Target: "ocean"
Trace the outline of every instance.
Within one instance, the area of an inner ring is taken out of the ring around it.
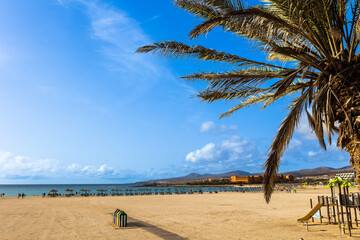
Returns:
[[[24,184],[22,185],[12,184],[0,185],[0,192],[4,197],[13,196],[18,196],[18,194],[24,194],[28,196],[40,196],[44,193],[47,195],[51,190],[55,189],[57,194],[62,195],[66,194],[66,189],[71,189],[74,195],[84,193],[80,190],[86,189],[90,195],[102,194],[117,195],[138,195],[161,194],[181,194],[202,193],[206,192],[213,193],[221,192],[258,191],[262,191],[262,187],[245,187],[223,186],[192,186],[170,187],[151,187],[132,184]]]

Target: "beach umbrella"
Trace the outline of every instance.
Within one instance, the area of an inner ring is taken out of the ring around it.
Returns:
[[[58,191],[59,190],[53,189],[50,191],[50,195],[53,196],[55,196]]]
[[[70,196],[70,193],[74,191],[73,189],[66,189],[65,191],[67,192],[67,196]]]
[[[343,180],[342,186],[344,189],[345,190],[346,188],[346,193],[349,194],[349,187],[355,187],[355,185],[353,185],[349,182],[351,181],[345,180]]]
[[[89,191],[90,193],[91,190],[86,189],[83,189],[79,190],[81,196],[81,192],[83,192],[86,197]]]
[[[336,177],[330,180],[328,185],[326,187],[329,185],[330,188],[331,184],[334,184],[334,186],[338,186],[339,191],[339,195],[340,203],[342,198],[341,189],[341,185],[343,184],[344,180],[340,177],[336,176]],[[346,192],[343,193],[346,194]]]
[[[116,195],[117,194],[119,190],[117,189],[111,189],[112,195]]]
[[[333,189],[335,185],[335,183],[333,182],[329,182],[329,184],[324,187],[326,188],[330,188],[331,190],[331,197],[334,197],[334,189]]]
[[[90,194],[88,193],[92,191],[88,189],[85,189],[86,196],[87,196]]]
[[[98,194],[104,194],[104,192],[108,191],[105,189],[98,189],[95,191],[98,191]]]

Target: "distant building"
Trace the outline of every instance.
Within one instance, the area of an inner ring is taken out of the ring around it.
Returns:
[[[241,176],[232,175],[230,178],[230,182],[233,183],[248,183],[246,184],[262,183],[265,176],[259,175]],[[283,182],[290,181],[294,180],[294,177],[291,175],[287,175],[285,176],[281,174],[280,174],[276,176],[276,182]]]
[[[292,180],[290,181],[294,180],[294,176],[289,174],[290,175],[286,175],[285,178],[287,180]]]
[[[244,176],[240,176],[232,175],[230,179],[231,182],[234,183],[251,183],[249,184],[256,183],[262,183],[263,179],[263,177],[259,175]]]
[[[330,179],[329,175],[325,174],[326,175],[309,176],[307,176],[295,177],[294,180],[296,181],[311,180],[317,180]]]
[[[354,171],[352,172],[348,172],[338,173],[334,176],[336,177],[340,177],[345,180],[352,181],[354,181],[356,174],[356,172]]]
[[[203,180],[206,181],[210,182],[215,180],[215,178],[210,178]]]
[[[231,180],[228,178],[219,178],[220,181],[227,180]]]
[[[230,182],[235,183],[248,183],[249,179],[248,181],[248,177],[241,176],[240,178],[240,176],[232,175],[230,178]]]

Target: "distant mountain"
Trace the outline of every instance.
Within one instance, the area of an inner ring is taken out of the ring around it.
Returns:
[[[311,175],[315,174],[324,173],[332,172],[336,168],[326,167],[317,167],[319,168],[309,169],[303,169],[295,171],[287,172],[281,174],[286,175],[290,174],[294,176]]]
[[[165,179],[151,180],[150,181],[138,182],[138,184],[144,184],[163,183],[183,183],[191,181],[199,181],[204,180],[209,178],[213,178],[217,179],[222,178],[228,178],[232,176],[232,175],[243,176],[247,176],[252,174],[249,172],[237,170],[238,171],[226,172],[228,173],[212,174],[207,173],[205,174],[191,173],[185,176],[172,178]]]
[[[166,183],[173,184],[178,183],[178,184],[195,181],[199,181],[211,178],[219,179],[220,178],[228,178],[232,176],[232,175],[241,176],[257,175],[261,175],[264,173],[251,173],[246,171],[236,170],[238,171],[225,172],[227,173],[213,174],[207,173],[205,174],[191,173],[185,176],[165,179],[152,180],[148,181],[139,182],[136,184],[168,184]],[[310,169],[303,169],[295,171],[284,172],[280,174],[286,175],[290,174],[294,176],[309,176],[326,174],[330,175],[334,175],[339,172],[353,171],[351,166],[346,166],[341,168],[321,167]]]
[[[339,168],[336,170],[343,170],[348,171],[353,170],[352,166],[350,164],[349,166],[341,167],[343,168]]]
[[[294,176],[306,176],[313,175],[330,174],[334,174],[338,172],[351,171],[352,171],[352,167],[350,166],[344,166],[346,167],[338,168],[325,167],[321,167],[310,169],[300,169],[302,170],[287,172],[281,174],[286,175],[290,174]]]

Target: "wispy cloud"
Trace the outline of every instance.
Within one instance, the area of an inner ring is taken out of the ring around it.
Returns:
[[[9,179],[20,178],[18,179],[35,178],[45,178],[51,176],[59,170],[59,161],[52,159],[48,158],[40,159],[33,159],[29,156],[15,155],[9,152],[0,152],[0,177],[4,179],[6,178]]]
[[[56,181],[61,183],[67,179],[77,179],[77,181],[90,182],[114,181],[126,183],[145,180],[165,178],[181,175],[183,173],[181,168],[173,166],[161,169],[149,169],[142,172],[138,172],[133,170],[116,167],[105,164],[94,165],[88,164],[72,163],[68,165],[64,165],[58,160],[50,158],[46,158],[38,159],[28,156],[17,155],[10,152],[0,151],[0,179],[5,180],[10,183],[12,181],[23,180],[25,179],[34,181],[41,180],[41,182],[48,181]]]
[[[206,121],[201,124],[199,131],[203,133],[222,134],[234,134],[238,128],[236,125],[229,125],[231,126],[223,125],[225,124],[219,126],[217,125],[212,121]]]
[[[316,140],[317,138],[315,134],[312,129],[311,129],[305,116],[302,116],[300,120],[299,126],[297,127],[296,132],[297,133],[301,136],[302,139],[309,140]]]
[[[265,154],[258,149],[254,143],[244,140],[240,137],[235,135],[220,142],[216,143],[211,142],[205,145],[201,148],[188,153],[185,159],[187,163],[185,166],[187,168],[193,168],[201,170],[202,167],[210,171],[215,172],[222,170],[251,169],[258,171],[260,170],[264,160]]]
[[[166,81],[168,85],[173,84],[181,88],[178,93],[190,95],[195,93],[192,87],[178,80],[171,71],[169,71],[164,61],[157,57],[146,54],[135,54],[136,49],[144,45],[154,42],[143,30],[140,23],[136,19],[132,18],[124,11],[101,1],[89,0],[58,0],[58,3],[63,6],[68,6],[74,3],[80,4],[84,9],[90,21],[89,23],[90,37],[99,44],[98,49],[99,53],[109,61],[103,61],[99,64],[104,66],[110,71],[119,75],[118,82],[128,90],[123,93],[123,97],[117,104],[125,104],[132,101],[148,91],[155,85],[162,81]],[[158,16],[154,16],[152,20],[158,18]]]
[[[150,74],[160,75],[159,68],[151,57],[139,54],[134,54],[135,50],[141,46],[150,43],[151,39],[143,32],[138,22],[134,19],[128,17],[126,13],[118,9],[114,9],[102,5],[96,2],[89,1],[91,2],[81,2],[87,7],[87,11],[91,21],[91,35],[94,39],[102,41],[104,44],[102,47],[102,53],[107,57],[115,62],[118,66],[112,66],[112,69],[124,73],[131,71],[145,75]]]
[[[159,19],[160,17],[160,15],[156,15],[152,16],[149,20],[149,21],[153,21]]]
[[[213,129],[214,129],[215,125],[213,121],[205,121],[207,122],[203,122],[200,127],[200,132],[208,132]]]
[[[317,140],[305,139],[300,140],[296,138],[293,138],[286,152],[282,158],[283,165],[290,166],[294,168],[301,168],[301,166],[308,163],[312,165],[314,164],[318,165],[338,167],[343,166],[348,164],[348,160],[349,158],[348,153],[339,149],[334,144],[328,145],[326,151],[320,148]]]

